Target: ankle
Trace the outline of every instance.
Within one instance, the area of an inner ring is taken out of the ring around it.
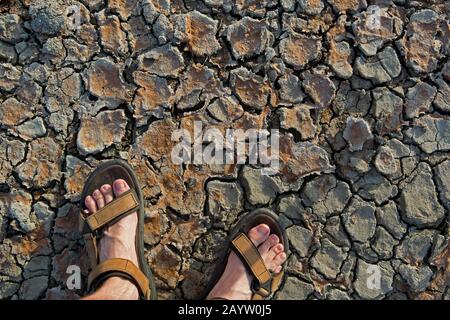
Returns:
[[[118,277],[111,277],[106,279],[98,290],[98,294],[102,295],[104,298],[104,300],[135,300],[139,299],[139,293],[137,287],[130,281],[124,278]]]

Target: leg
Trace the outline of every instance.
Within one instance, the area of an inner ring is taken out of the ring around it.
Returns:
[[[228,261],[223,274],[215,286],[208,295],[207,299],[219,298],[223,298],[231,300],[249,300],[252,296],[251,285],[252,279],[238,256],[232,251],[228,257]],[[286,254],[278,236],[274,234],[270,234],[270,229],[265,223],[252,228],[247,235],[257,248],[261,255],[267,268],[272,272],[278,273],[282,270],[282,265],[286,259]]]
[[[137,213],[133,213],[124,217],[114,224],[106,228],[99,242],[99,260],[102,262],[111,258],[122,258],[130,260],[139,266],[135,246],[135,238],[138,219]],[[126,279],[118,277],[111,277],[106,280],[95,292],[83,298],[83,300],[135,300],[139,298],[138,289],[132,282]],[[114,181],[113,186],[107,185],[103,185],[99,190],[95,190],[91,196],[86,197],[85,202],[87,209],[86,214],[90,214],[94,213],[113,200],[114,196],[118,196],[130,188],[124,180],[119,179]]]

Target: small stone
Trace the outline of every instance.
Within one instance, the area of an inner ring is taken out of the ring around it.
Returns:
[[[60,287],[49,288],[46,292],[45,300],[60,300],[58,301],[65,300],[78,300],[81,298],[76,293],[70,290],[66,289],[66,290],[59,286]]]
[[[79,216],[79,209],[71,203],[67,203],[58,209],[57,216],[55,220],[54,227],[54,232],[57,236],[61,235],[68,240],[76,240],[80,239],[79,222],[80,217]],[[58,252],[61,250],[57,250]]]
[[[243,192],[240,186],[236,183],[216,181],[213,180],[208,183],[206,187],[207,195],[207,208],[209,213],[213,219],[213,223],[220,226],[228,226],[234,223],[239,213],[243,212]]]
[[[280,191],[279,187],[276,183],[270,176],[264,175],[261,173],[261,169],[257,169],[246,166],[242,172],[242,184],[246,192],[245,193],[249,202],[254,205],[264,205],[275,200],[276,195]]]
[[[400,245],[396,249],[396,258],[402,259],[405,263],[413,265],[417,265],[421,264],[424,259],[428,256],[433,243],[433,240],[437,232],[433,230],[428,230],[416,230],[411,232],[402,240]]]
[[[23,184],[28,187],[32,187],[41,188],[47,186],[50,182],[61,179],[60,168],[63,152],[61,143],[49,137],[44,137],[42,138],[38,138],[30,142],[28,146],[28,151],[26,160],[16,168],[16,171]]]
[[[312,284],[305,282],[294,277],[288,277],[283,287],[279,292],[276,297],[276,299],[283,300],[303,300],[307,299],[310,294],[314,292],[314,288]]]
[[[358,72],[360,76],[371,81],[375,85],[386,83],[399,76],[401,71],[401,65],[399,60],[395,51],[392,47],[386,47],[383,51],[379,52],[376,57],[370,57],[366,58],[362,57],[357,57],[355,63],[355,68]]]
[[[375,240],[372,246],[372,247],[376,253],[377,253],[379,258],[384,260],[389,259],[391,259],[393,255],[393,251],[394,247],[398,244],[398,241],[393,238],[388,231],[382,227],[377,227],[375,235]]]
[[[52,268],[51,274],[52,280],[58,284],[65,286],[70,275],[67,272],[69,266],[74,265],[80,267],[81,275],[82,279],[86,276],[90,268],[86,251],[84,249],[83,252],[71,250],[69,248],[65,248],[62,252],[53,256],[51,264]]]
[[[417,293],[421,292],[426,290],[430,283],[430,281],[433,275],[433,271],[427,266],[413,266],[401,264],[398,271],[402,277],[406,282],[412,292]]]
[[[36,256],[38,257],[34,257],[25,265],[24,272],[24,278],[26,279],[38,276],[48,275],[49,271],[50,263],[50,257],[46,256]]]
[[[424,82],[419,82],[413,87],[409,89],[406,96],[405,113],[407,119],[411,119],[429,111],[434,98],[437,92],[436,88]]]
[[[24,29],[22,25],[21,19],[18,15],[14,14],[3,13],[0,17],[0,40],[2,40],[11,43],[18,43],[28,38],[28,35]]]
[[[307,105],[297,105],[292,108],[283,108],[279,110],[280,116],[280,125],[283,129],[296,131],[300,136],[302,140],[306,140],[314,138],[317,129],[310,114],[310,111]]]
[[[149,264],[151,266],[155,276],[162,280],[169,288],[174,289],[178,283],[180,275],[179,272],[182,262],[181,257],[166,245],[158,245],[151,251],[148,258]]]
[[[18,290],[20,286],[20,283],[2,281],[1,283],[0,290],[0,299],[7,299],[14,295]]]
[[[349,149],[351,152],[358,151],[362,150],[365,142],[374,138],[373,137],[369,124],[364,120],[365,119],[352,117],[347,117],[345,130],[343,132],[343,136],[349,145]]]
[[[345,292],[338,289],[332,288],[326,292],[325,297],[326,300],[352,300],[352,298]]]
[[[51,232],[52,227],[55,214],[55,212],[45,203],[41,201],[34,203],[32,213],[35,217],[36,216],[39,227],[40,234],[44,237],[49,237]]]
[[[327,107],[331,103],[335,96],[336,89],[334,84],[328,77],[324,75],[306,72],[302,74],[303,78],[304,78],[303,85],[306,93],[311,97],[315,104],[315,108],[322,108]]]
[[[65,17],[64,13],[65,7],[61,6],[59,2],[48,2],[38,1],[29,7],[29,12],[31,16],[31,29],[37,34],[49,37],[56,36],[60,34],[64,30],[65,26]]]
[[[319,250],[312,256],[311,261],[311,266],[314,268],[328,279],[335,279],[340,272],[340,269],[347,255],[341,248],[333,244],[333,243],[326,238],[322,240],[322,244]]]
[[[295,182],[304,177],[316,173],[329,173],[334,171],[335,167],[330,164],[327,152],[322,148],[310,142],[305,142],[295,143],[292,137],[288,135],[280,136],[280,175],[283,181],[290,183]]]
[[[31,108],[23,103],[19,102],[18,100],[13,97],[7,99],[0,104],[0,121],[2,125],[14,127],[21,123],[25,120],[32,117],[33,113]]]
[[[220,250],[224,250],[224,244],[226,237],[226,233],[221,230],[215,230],[213,229],[198,239],[195,244],[194,249],[193,257],[200,261],[207,262],[211,262],[218,259],[220,256]]]
[[[3,63],[5,64],[0,64],[0,89],[2,89],[6,91],[12,91],[18,86],[21,75],[21,71],[10,63]]]
[[[299,255],[301,257],[306,257],[309,251],[313,237],[313,233],[309,230],[298,225],[294,225],[286,229],[287,235],[289,240],[293,247]]]
[[[445,210],[438,201],[432,176],[432,172],[430,166],[422,161],[418,166],[411,177],[408,178],[403,187],[401,187],[401,193],[399,201],[402,216],[405,221],[418,227],[429,227],[438,226],[445,216]]]
[[[322,48],[320,39],[316,37],[312,36],[309,37],[305,35],[296,33],[291,31],[288,36],[280,41],[279,47],[281,56],[286,63],[293,66],[295,70],[302,69],[310,63],[320,58]]]
[[[435,176],[435,180],[437,185],[440,197],[442,203],[446,209],[450,209],[450,178],[449,180],[450,174],[450,160],[447,160],[434,167]]]
[[[438,35],[441,19],[437,13],[429,9],[425,9],[413,13],[409,20],[406,31],[403,37],[399,42],[408,68],[415,73],[423,74],[432,72],[438,67],[438,63],[442,56],[440,49],[443,43]]]
[[[114,55],[118,55],[120,56],[126,54],[128,51],[128,45],[125,32],[121,28],[120,24],[120,20],[115,16],[109,16],[100,26],[99,30],[102,46],[105,51],[110,53]]]
[[[375,101],[373,104],[372,111],[373,116],[377,119],[376,128],[379,133],[383,135],[389,132],[395,132],[400,130],[402,125],[404,124],[402,116],[403,112],[403,106],[404,102],[400,97],[386,87],[380,87],[372,90],[373,97]]]
[[[221,97],[213,101],[207,108],[208,112],[210,113],[213,118],[221,122],[227,122],[231,123],[236,120],[242,117],[244,113],[244,111],[242,107],[237,99],[231,96],[227,97]]]
[[[395,174],[398,170],[397,160],[394,156],[393,151],[392,149],[386,146],[381,146],[379,149],[374,162],[375,166],[380,173],[387,175],[391,175]]]
[[[220,45],[216,37],[218,22],[203,14],[197,11],[193,11],[181,16],[176,23],[175,32],[175,36],[180,40],[187,43],[190,51],[195,55],[198,56],[212,55],[220,49]]]
[[[22,76],[18,89],[15,91],[15,95],[23,102],[33,107],[34,105],[38,104],[42,96],[42,89],[37,83],[32,80],[27,76]]]
[[[365,199],[375,201],[376,204],[379,205],[396,196],[398,191],[398,187],[390,183],[391,182],[378,172],[376,170],[372,169],[364,175],[354,184],[354,188],[357,190],[358,194]]]
[[[356,37],[356,43],[366,56],[371,56],[376,55],[378,50],[387,42],[395,40],[401,35],[403,28],[403,23],[401,19],[396,16],[389,13],[389,7],[381,8],[378,6],[369,6],[366,11],[364,11],[356,15],[356,19],[351,26]]]
[[[235,93],[242,102],[243,103],[258,110],[261,110],[267,105],[270,92],[271,92],[271,88],[267,80],[253,73],[247,69],[242,67],[231,72],[231,85]]]
[[[265,51],[270,42],[271,34],[268,29],[264,20],[260,21],[249,17],[244,17],[244,18],[228,26],[227,31],[227,39],[231,45],[232,52],[235,58],[240,59],[250,58],[256,55],[258,55]]]
[[[10,63],[15,63],[17,59],[17,54],[14,48],[14,46],[8,44],[2,41],[0,41],[0,59]]]
[[[71,155],[66,156],[65,174],[64,172],[65,178],[64,185],[66,192],[65,197],[74,201],[78,200],[81,194],[83,186],[83,182],[87,180],[88,174],[93,170],[90,166],[83,161]]]
[[[342,215],[344,225],[347,231],[355,242],[356,241],[363,243],[369,239],[375,234],[376,228],[375,207],[371,203],[364,201],[356,195],[351,201],[349,206],[346,209]]]
[[[351,48],[348,42],[342,41],[337,43],[333,41],[330,45],[330,49],[328,55],[327,61],[330,66],[337,76],[345,79],[349,79],[353,75],[352,58],[353,53]]]
[[[148,52],[143,54],[138,57],[139,69],[163,77],[176,77],[179,75],[180,71],[184,69],[184,60],[181,54],[177,48],[169,44],[153,49]]]
[[[131,101],[132,95],[132,89],[130,85],[126,83],[123,79],[121,70],[122,66],[113,62],[107,58],[101,58],[90,64],[92,65],[85,71],[83,76],[85,80],[86,87],[89,92],[100,99],[111,100],[115,102],[127,102]]]
[[[284,75],[278,79],[278,83],[280,87],[279,94],[280,104],[285,105],[290,105],[300,103],[304,100],[305,94],[302,89],[300,81],[298,77],[291,73],[287,75]]]
[[[328,217],[336,213],[341,213],[351,196],[351,192],[349,186],[345,183],[341,181],[337,181],[333,175],[320,175],[307,183],[304,187],[301,195],[304,203],[312,208],[315,214],[325,220]]]
[[[324,8],[324,4],[322,0],[300,0],[298,1],[299,5],[299,10],[309,15],[319,15],[320,13]]]
[[[301,218],[305,210],[301,202],[301,200],[297,195],[291,194],[293,195],[288,195],[281,198],[279,203],[277,207],[277,212],[278,212],[284,215],[288,218],[295,221],[299,221]]]
[[[427,115],[413,121],[413,126],[406,131],[406,136],[410,138],[426,153],[430,154],[436,151],[446,151],[450,150],[450,141],[448,138],[450,134],[450,118],[431,115]]]
[[[38,299],[41,295],[43,295],[48,286],[48,276],[40,276],[25,280],[22,284],[19,291],[20,298],[26,300],[34,300]]]
[[[393,290],[393,285],[394,271],[389,262],[382,261],[377,264],[369,264],[359,258],[356,270],[356,277],[354,283],[354,287],[359,296],[363,299],[376,299],[382,297]],[[377,274],[381,277],[379,284],[375,279]]]
[[[125,130],[127,122],[127,119],[123,110],[117,110],[113,111],[105,111],[100,113],[94,117],[83,117],[81,120],[81,126],[77,138],[77,146],[82,155],[93,154],[103,151],[107,147],[111,146],[111,145],[120,143],[125,135]]]
[[[397,208],[394,201],[390,200],[384,205],[376,209],[376,216],[378,223],[384,227],[399,241],[407,231],[407,225],[401,221],[400,217],[398,213]]]
[[[61,85],[61,89],[64,93],[65,94],[70,97],[74,100],[77,100],[81,95],[83,90],[82,86],[81,77],[78,73],[73,73],[73,74],[63,80]]]
[[[109,10],[114,13],[119,15],[119,16],[122,20],[127,21],[130,17],[130,16],[139,14],[140,7],[139,5],[140,1],[138,0],[108,0],[107,2],[107,6]]]
[[[328,0],[328,1],[333,7],[336,12],[348,12],[346,11],[355,12],[359,12],[363,9],[367,8],[367,4],[366,0],[354,0],[350,1],[346,0]]]
[[[438,90],[435,97],[433,104],[437,109],[442,111],[443,112],[449,112],[450,110],[450,86],[444,80],[440,79],[436,79],[435,82],[436,82],[438,86]],[[449,81],[450,83],[450,80],[446,80]]]
[[[148,72],[135,71],[133,74],[134,81],[139,87],[136,92],[132,105],[134,107],[133,117],[138,120],[138,125],[141,125],[145,124],[149,117],[152,116],[159,118],[163,117],[164,110],[169,109],[173,102],[173,91],[167,82],[167,80],[158,76],[147,73]]]
[[[9,246],[0,243],[0,264],[2,267],[2,279],[13,282],[18,282],[22,280],[22,269],[18,265],[16,260],[13,254],[11,254],[11,250]],[[6,212],[3,209],[1,201],[0,203],[0,207],[2,210],[2,212]],[[3,281],[0,287],[0,295],[1,293],[1,289],[3,286]],[[12,289],[12,285],[10,290],[5,290],[5,294]]]
[[[37,117],[33,119],[26,122],[22,124],[17,127],[17,130],[21,138],[25,140],[29,141],[35,138],[44,136],[45,135],[47,131],[44,122],[41,117]]]
[[[343,225],[339,216],[330,216],[326,221],[325,226],[323,230],[325,231],[327,235],[329,235],[335,244],[344,248],[349,248],[351,247],[351,243],[346,231]]]

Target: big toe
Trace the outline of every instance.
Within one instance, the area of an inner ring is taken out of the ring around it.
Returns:
[[[113,188],[114,194],[116,197],[125,192],[129,190],[130,188],[126,182],[125,180],[121,179],[116,179],[113,184]]]
[[[266,240],[267,240],[270,234],[270,227],[265,224],[261,224],[255,227],[254,227],[248,232],[248,236],[255,246],[258,246]]]

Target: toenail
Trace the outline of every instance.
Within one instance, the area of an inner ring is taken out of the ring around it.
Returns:
[[[267,235],[270,231],[270,229],[263,225],[262,225],[257,228],[258,232],[263,233],[261,234]]]
[[[100,194],[101,193],[97,190],[95,190],[93,194],[96,196],[99,196]]]
[[[277,250],[280,251],[284,250],[283,249],[283,247],[281,244],[277,246]]]

